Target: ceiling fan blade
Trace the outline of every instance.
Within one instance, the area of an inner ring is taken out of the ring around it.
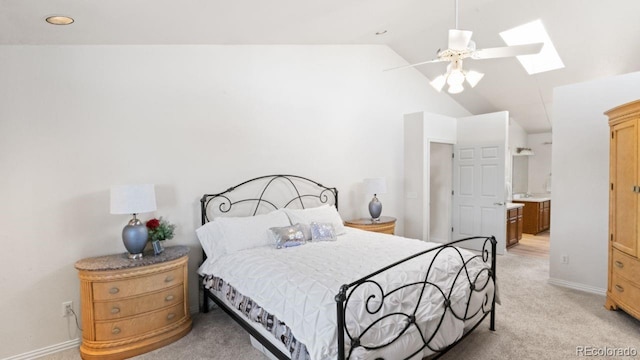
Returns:
[[[445,59],[438,58],[434,59],[422,62],[406,65],[390,68],[383,70],[384,71],[396,70],[399,69],[413,67],[429,63],[433,63],[438,62],[448,61],[448,59]]]
[[[536,54],[540,52],[543,46],[543,43],[532,43],[534,44],[514,45],[516,46],[502,47],[480,49],[473,52],[471,56],[472,59],[482,59],[499,58],[526,55]]]
[[[453,29],[449,29],[449,36],[448,49],[457,50],[463,50],[467,49],[473,33],[472,31],[461,30]]]

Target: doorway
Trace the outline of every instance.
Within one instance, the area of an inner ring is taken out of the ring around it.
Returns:
[[[444,243],[451,242],[452,202],[453,176],[453,145],[447,143],[429,142],[430,157],[429,164],[430,168],[429,205],[429,240],[433,242]]]

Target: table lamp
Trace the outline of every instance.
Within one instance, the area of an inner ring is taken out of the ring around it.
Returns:
[[[373,221],[379,221],[382,209],[382,203],[377,199],[377,194],[383,194],[387,192],[386,184],[386,180],[383,178],[370,178],[368,179],[364,179],[365,192],[368,194],[374,194],[373,198],[369,204],[369,212]]]
[[[130,185],[112,186],[110,193],[110,214],[132,214],[133,217],[124,228],[122,232],[122,237],[125,247],[129,253],[129,259],[141,259],[143,251],[148,239],[148,231],[144,223],[137,219],[136,215],[142,213],[151,212],[156,210],[156,204],[154,184],[143,184],[141,185]]]

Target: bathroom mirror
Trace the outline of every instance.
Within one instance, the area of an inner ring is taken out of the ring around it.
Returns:
[[[512,194],[523,194],[528,192],[528,156],[513,156],[512,169]]]

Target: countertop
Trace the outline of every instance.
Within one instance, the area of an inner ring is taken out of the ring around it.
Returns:
[[[508,204],[507,202],[506,209],[508,210],[515,209],[520,207],[524,207],[524,204],[513,203],[509,202]]]
[[[540,202],[549,201],[552,199],[549,197],[528,197],[526,198],[522,198],[514,199],[511,201],[518,202]]]
[[[79,270],[92,271],[118,270],[156,264],[159,263],[176,259],[189,254],[189,247],[180,245],[165,247],[163,252],[155,256],[153,250],[146,251],[142,259],[128,259],[128,253],[123,253],[83,259],[80,260],[75,263],[75,268]]]

